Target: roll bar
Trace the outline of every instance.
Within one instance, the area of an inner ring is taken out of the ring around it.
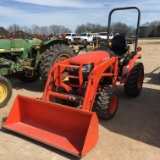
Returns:
[[[134,7],[129,7],[115,8],[110,11],[108,18],[108,25],[107,34],[108,32],[107,36],[107,40],[109,43],[109,37],[111,22],[111,17],[113,12],[120,10],[127,10],[134,9],[138,11],[137,27],[136,30],[136,36],[134,50],[134,54],[136,54],[137,46],[138,42],[139,28],[140,22],[140,18],[141,14],[139,8],[132,6]]]

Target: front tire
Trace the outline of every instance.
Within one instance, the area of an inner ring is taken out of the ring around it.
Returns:
[[[95,111],[97,113],[98,117],[104,119],[109,120],[113,118],[116,113],[118,106],[118,97],[117,93],[114,89],[110,88],[105,88],[100,92],[99,92],[98,96],[97,96],[94,104],[93,111]]]
[[[41,77],[44,82],[46,82],[48,75],[49,71],[53,65],[57,62],[62,61],[71,57],[75,56],[75,54],[73,50],[71,48],[64,44],[60,45],[61,44],[55,44],[52,48],[51,46],[49,51],[48,49],[43,55],[41,59],[40,66],[40,71],[39,69],[40,75]]]
[[[142,63],[136,63],[133,67],[131,72],[129,76],[127,81],[124,86],[124,90],[127,95],[132,97],[136,97],[140,95],[142,88],[144,76],[144,67]]]
[[[4,107],[5,106],[6,106],[12,95],[12,87],[10,82],[4,77],[0,76],[0,108]]]

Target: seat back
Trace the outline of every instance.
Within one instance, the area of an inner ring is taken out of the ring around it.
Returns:
[[[112,51],[114,51],[116,55],[120,56],[124,54],[125,52],[126,54],[127,49],[127,45],[126,38],[124,36],[120,35],[116,35],[116,37],[115,35],[111,42],[112,44]]]

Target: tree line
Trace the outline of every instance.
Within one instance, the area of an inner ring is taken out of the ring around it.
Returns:
[[[33,25],[30,27],[24,26],[20,26],[16,24],[11,24],[13,25],[10,25],[7,29],[10,34],[14,35],[19,31],[24,31],[22,32],[27,33],[31,35],[40,34],[44,36],[47,36],[52,34],[53,35],[61,35],[63,33],[71,32],[71,30],[61,25],[57,25],[43,26]]]
[[[51,35],[49,34],[57,35],[61,35],[63,33],[71,33],[72,31],[68,28],[65,27],[61,25],[57,25],[45,26],[32,25],[31,27],[24,26],[20,26],[16,24],[11,24],[7,29],[10,34],[16,34],[18,30],[19,31],[24,31],[22,32],[33,34],[33,35],[38,33],[42,35]],[[83,24],[76,27],[75,32],[75,33],[79,34],[83,32],[93,32],[91,33],[106,32],[107,30],[107,26],[103,26],[99,24],[86,23],[88,24]],[[125,34],[133,34],[135,32],[135,28],[133,27],[127,26],[126,24],[119,22],[115,23],[114,22],[111,26],[112,30],[110,30],[114,33]]]
[[[51,35],[59,36],[63,33],[70,33],[72,32],[71,29],[64,27],[66,26],[60,25],[56,25],[44,26],[32,25],[31,27],[16,25],[18,24],[11,24],[7,29],[8,33],[13,35],[17,33],[17,31],[22,31],[29,34],[33,35],[38,33],[44,36],[48,36]],[[103,32],[107,31],[107,26],[103,26],[99,24],[86,23],[88,24],[83,24],[76,27],[75,32],[78,34],[84,32],[90,32],[94,33]],[[134,35],[135,35],[135,28],[124,23],[118,22],[116,23],[112,23],[111,28],[111,32],[116,33],[117,33],[129,36]],[[160,26],[160,21],[154,21],[150,23],[150,28],[153,32],[153,35],[155,38],[157,30],[158,26]]]

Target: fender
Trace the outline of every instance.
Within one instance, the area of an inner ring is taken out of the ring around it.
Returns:
[[[138,54],[136,55],[131,59],[130,60],[128,65],[124,66],[123,66],[121,74],[120,84],[127,82],[127,80],[131,72],[136,60],[141,58],[141,56],[142,55]]]

